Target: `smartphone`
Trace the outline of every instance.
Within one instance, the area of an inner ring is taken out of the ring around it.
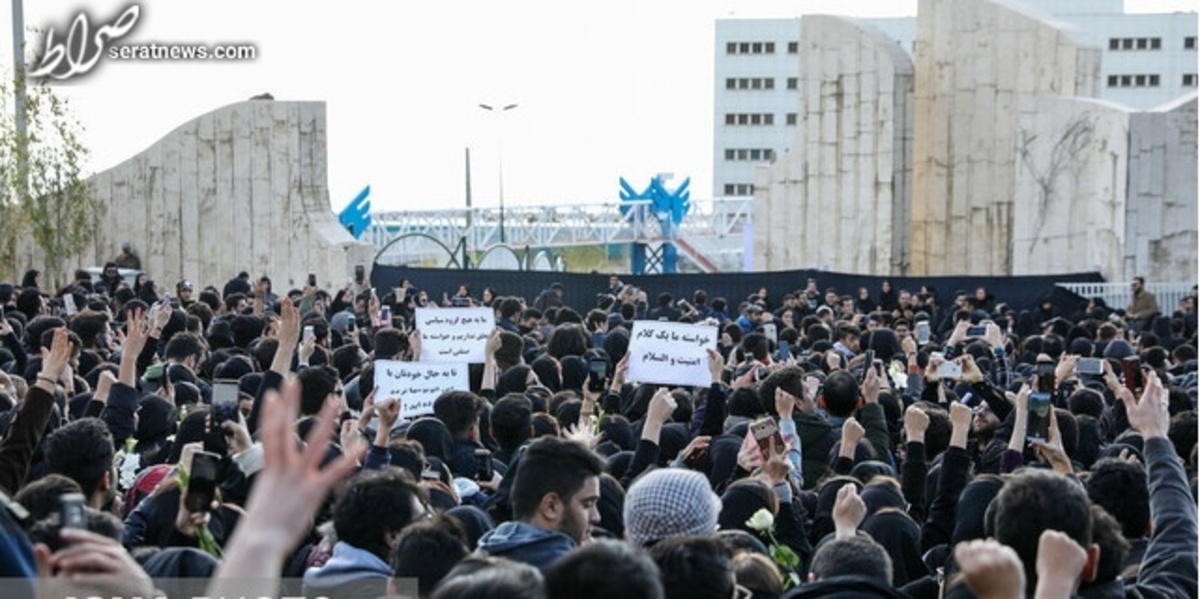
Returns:
[[[1081,374],[1098,375],[1103,374],[1103,359],[1099,358],[1081,358],[1076,362],[1075,369],[1075,374]]]
[[[921,321],[916,324],[916,338],[918,345],[924,345],[930,343],[930,326],[928,321]]]
[[[769,340],[773,342],[777,342],[777,334],[776,325],[773,323],[767,323],[763,325],[763,333]]]
[[[358,285],[362,285],[365,279],[365,269],[363,265],[355,265],[354,283]]]
[[[1055,364],[1042,362],[1037,364],[1036,369],[1036,373],[1039,392],[1053,393],[1056,389],[1055,368]]]
[[[699,468],[702,462],[706,457],[708,453],[708,447],[698,447],[688,457],[684,459],[684,465],[689,469],[695,470]]]
[[[302,342],[307,342],[313,339],[315,334],[314,331],[314,327],[311,325],[306,325],[303,330]]]
[[[1124,382],[1127,388],[1133,393],[1137,398],[1143,390],[1144,384],[1140,358],[1137,356],[1130,356],[1123,359],[1122,366]]]
[[[588,390],[596,392],[603,391],[607,383],[607,376],[608,364],[606,360],[600,359],[593,359],[588,362],[589,371],[588,382]]]
[[[778,426],[774,419],[769,417],[765,417],[751,423],[751,431],[765,459],[770,457],[771,446],[773,441],[778,451],[782,451],[785,446],[778,429]]]
[[[66,493],[61,495],[59,500],[60,506],[60,520],[62,529],[87,529],[86,516],[85,511],[86,499],[82,493]]]
[[[938,365],[936,372],[937,379],[957,379],[962,377],[962,367],[958,362],[952,361],[945,361]]]
[[[68,317],[76,315],[77,309],[73,295],[74,294],[68,293],[62,296],[65,313]]]
[[[213,411],[212,426],[214,430],[220,429],[222,424],[227,421],[238,421],[239,389],[237,382],[214,382],[212,393],[212,407]]]
[[[161,304],[163,308],[170,308],[171,304],[171,296],[169,292],[168,293],[164,293],[161,299]]]
[[[215,492],[217,485],[217,476],[221,459],[219,455],[205,451],[200,451],[193,455],[191,470],[188,477],[185,506],[189,512],[197,513],[210,511],[212,503],[215,499]]]
[[[875,358],[875,354],[874,350],[867,349],[864,355],[863,366],[862,380],[865,380],[868,372],[874,366]]]
[[[1031,441],[1039,441],[1043,442],[1047,440],[1050,421],[1051,399],[1051,393],[1039,391],[1030,394],[1028,410],[1027,431],[1027,439]]]
[[[968,327],[966,334],[966,338],[982,338],[986,336],[986,326],[981,325],[975,326]]]
[[[317,287],[317,281],[315,273],[309,273],[307,279],[307,287]]]
[[[382,326],[391,326],[392,315],[390,306],[385,305],[380,308],[380,320]]]
[[[476,466],[476,481],[491,481],[494,476],[492,460],[490,451],[486,449],[481,448],[475,450]]]
[[[781,362],[785,362],[791,358],[790,343],[785,340],[778,341],[777,360]]]

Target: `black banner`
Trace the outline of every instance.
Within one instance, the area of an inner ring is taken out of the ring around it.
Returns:
[[[1044,299],[1055,301],[1057,313],[1069,313],[1079,310],[1078,297],[1060,288],[1056,290],[1055,283],[1084,283],[1105,281],[1099,273],[1081,273],[1061,275],[1002,277],[981,276],[911,277],[864,276],[815,270],[742,273],[652,275],[619,275],[622,282],[635,285],[647,292],[649,305],[655,306],[657,296],[664,291],[676,298],[690,299],[697,289],[705,290],[710,298],[725,297],[731,314],[735,314],[739,303],[765,286],[772,306],[781,306],[783,294],[803,289],[810,278],[815,279],[822,295],[827,288],[835,288],[840,295],[856,296],[859,287],[867,287],[873,301],[878,301],[882,281],[890,281],[895,291],[907,290],[915,294],[925,285],[936,290],[939,305],[946,306],[952,302],[954,291],[963,290],[973,294],[977,287],[983,287],[1000,303],[1004,303],[1017,311],[1034,309]],[[541,292],[557,281],[565,287],[564,302],[582,314],[596,305],[597,295],[607,292],[609,275],[605,273],[567,273],[524,271],[460,270],[400,267],[375,264],[371,273],[371,281],[381,296],[407,278],[416,288],[427,292],[431,302],[441,302],[443,292],[452,295],[464,284],[469,287],[472,297],[478,299],[486,287],[492,287],[498,295],[522,296],[531,302]]]

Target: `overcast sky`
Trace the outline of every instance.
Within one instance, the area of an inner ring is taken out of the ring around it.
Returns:
[[[339,209],[369,183],[375,209],[451,208],[464,205],[463,151],[471,146],[475,205],[496,205],[498,123],[476,104],[520,104],[505,116],[503,150],[506,203],[592,203],[616,200],[621,175],[639,187],[658,171],[692,178],[693,198],[706,197],[711,188],[712,96],[714,19],[726,17],[784,17],[816,12],[866,17],[915,15],[916,0],[804,0],[757,2],[721,0],[611,0],[596,2],[462,0],[451,2],[417,2],[277,0],[162,0],[142,3],[139,21],[123,43],[202,43],[249,42],[258,46],[258,59],[251,62],[101,62],[92,73],[62,89],[87,129],[83,140],[92,149],[91,172],[106,169],[140,152],[181,123],[214,109],[268,91],[278,100],[319,100],[327,103],[329,186],[332,208]],[[116,17],[129,2],[108,0],[25,0],[25,22],[29,27],[65,27],[82,7],[100,22]],[[1128,12],[1195,10],[1195,0],[1126,0]],[[0,3],[0,58],[11,65],[11,15],[6,2]]]

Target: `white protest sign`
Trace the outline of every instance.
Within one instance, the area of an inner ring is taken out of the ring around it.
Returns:
[[[435,400],[445,391],[470,391],[468,365],[464,363],[452,364],[444,364],[405,362],[386,360],[375,360],[374,367],[375,402],[379,403],[391,398],[400,398],[402,402],[399,417],[403,419],[432,414]]]
[[[708,387],[712,380],[708,365],[707,349],[715,349],[718,336],[718,327],[683,323],[639,320],[634,322],[628,349],[628,378],[633,381],[660,384]]]
[[[493,309],[486,307],[481,308],[417,308],[415,315],[415,327],[420,331],[421,347],[419,361],[424,362],[455,363],[485,363],[485,343],[495,327]]]

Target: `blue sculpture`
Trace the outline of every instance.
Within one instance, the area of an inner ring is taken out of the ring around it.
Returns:
[[[690,209],[690,177],[684,180],[680,186],[673,191],[668,191],[662,183],[661,177],[656,176],[651,179],[649,186],[641,193],[636,192],[623,177],[619,181],[621,188],[620,197],[622,201],[651,200],[650,210],[659,223],[666,239],[657,250],[644,243],[633,243],[631,255],[631,270],[633,274],[644,274],[647,270],[665,273],[678,273],[678,251],[674,242],[678,235],[678,227]],[[627,214],[629,207],[622,207],[622,214]]]
[[[351,234],[356,240],[361,238],[362,234],[370,227],[372,220],[370,214],[370,201],[367,199],[370,193],[370,186],[368,185],[345,207],[339,215],[339,221]]]

